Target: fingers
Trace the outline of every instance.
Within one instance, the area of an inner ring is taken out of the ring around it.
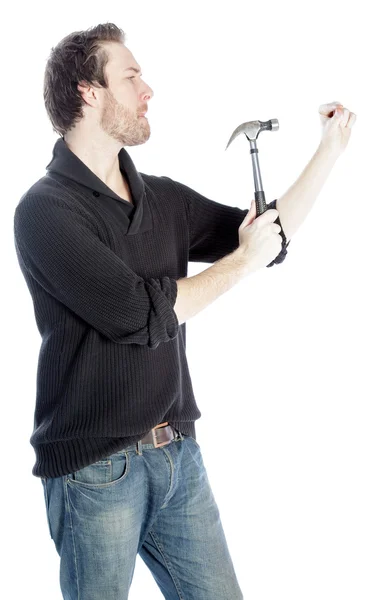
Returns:
[[[356,118],[356,117],[355,113],[350,112],[347,108],[342,108],[344,109],[338,109],[337,113],[339,114],[338,118],[340,126],[351,128],[355,122]]]
[[[256,220],[260,222],[260,218],[264,224],[267,222],[274,222],[279,215],[279,211],[276,209],[267,209],[265,212],[258,216]],[[247,222],[248,219],[256,213],[256,204],[254,198],[251,201],[251,206],[248,212],[244,218],[243,223]]]
[[[257,217],[256,221],[260,222],[261,219],[264,223],[269,222],[274,222],[279,215],[279,213],[277,209],[269,209]]]
[[[347,125],[350,115],[350,113],[348,109],[346,108],[344,108],[340,118],[340,125],[344,127]]]
[[[348,128],[351,128],[355,122],[356,120],[356,114],[354,113],[350,113],[350,116],[347,125]]]
[[[351,112],[340,103],[338,102],[332,102],[320,106],[319,111],[321,118],[323,122],[328,121],[324,117],[336,118],[340,126],[345,127],[351,128],[356,120],[356,114]]]
[[[336,101],[330,103],[324,104],[319,107],[319,113],[325,116],[329,116],[338,106],[343,107],[343,106],[340,102]]]

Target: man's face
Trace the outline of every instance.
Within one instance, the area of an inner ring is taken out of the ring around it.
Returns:
[[[140,117],[140,113],[147,111],[149,101],[153,95],[153,91],[141,78],[141,74],[134,71],[129,68],[141,69],[132,54],[122,43],[108,43],[104,45],[109,53],[110,58],[106,66],[106,72],[109,88],[101,90],[104,98],[100,119],[100,124],[103,130],[109,135],[125,146],[133,146],[145,143],[150,137],[150,127],[147,117]]]

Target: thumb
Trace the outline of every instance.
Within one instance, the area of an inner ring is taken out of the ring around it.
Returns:
[[[242,226],[244,227],[252,223],[255,218],[256,214],[256,208],[255,201],[256,200],[252,199],[250,208],[243,221]]]
[[[252,218],[253,214],[253,208],[254,200],[252,200],[250,209],[248,211],[239,227],[241,229],[242,229],[247,226],[250,222]]]

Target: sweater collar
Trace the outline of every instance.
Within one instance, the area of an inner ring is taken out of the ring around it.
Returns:
[[[105,201],[105,207],[112,212],[118,219],[119,213],[124,220],[124,227],[123,231],[125,235],[131,235],[152,229],[152,219],[149,204],[145,199],[146,195],[145,183],[141,175],[137,170],[128,152],[123,147],[118,154],[120,168],[128,179],[134,205],[119,196],[110,188],[75,154],[70,150],[62,137],[55,142],[52,159],[46,168],[50,176],[55,173],[72,180],[88,189],[91,195],[95,196],[94,201]],[[118,203],[122,203],[120,211]],[[100,198],[101,194],[105,198]]]

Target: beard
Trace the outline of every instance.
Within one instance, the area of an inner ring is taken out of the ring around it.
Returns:
[[[117,101],[109,89],[106,89],[106,99],[100,121],[100,125],[104,132],[125,146],[134,146],[143,144],[150,138],[150,126],[146,119],[140,118],[126,107]]]

